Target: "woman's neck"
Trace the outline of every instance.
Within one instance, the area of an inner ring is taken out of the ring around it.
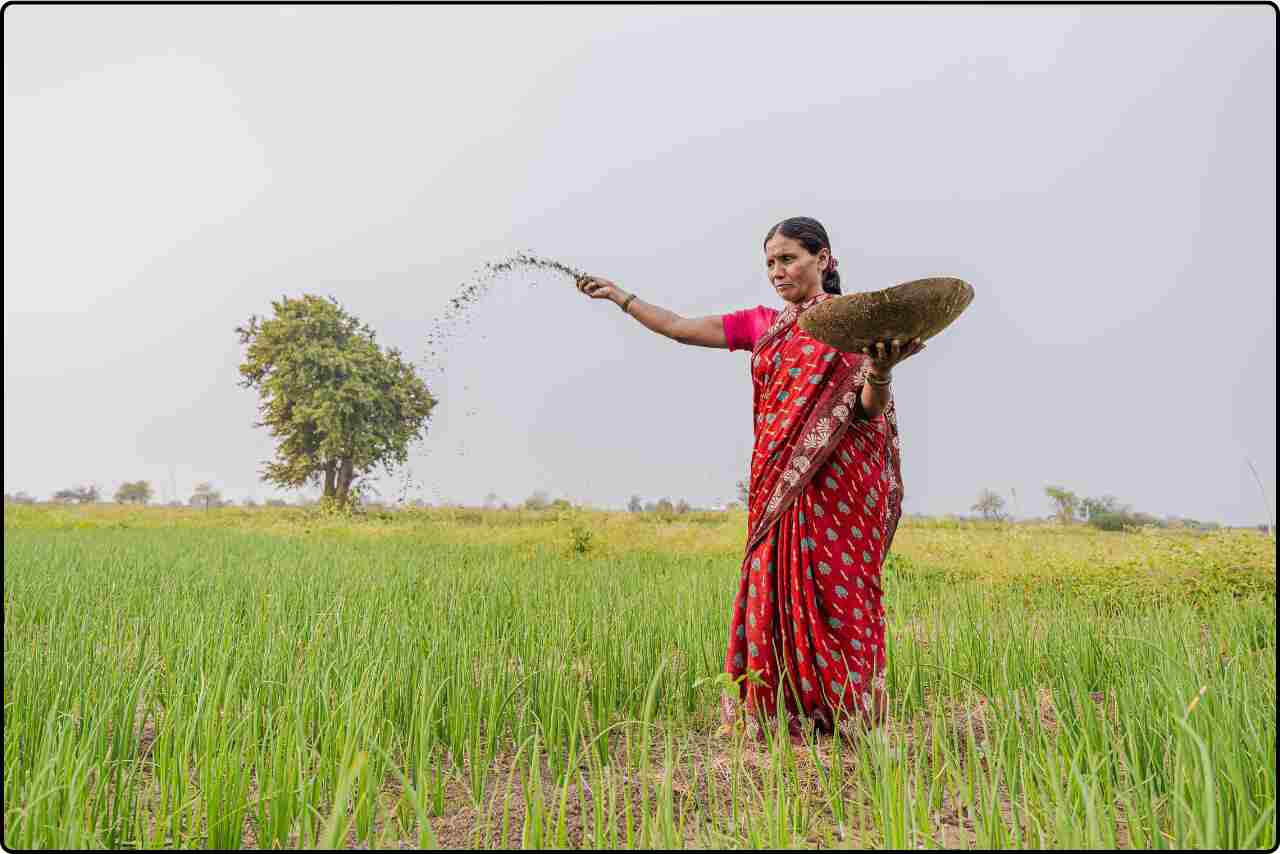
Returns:
[[[823,289],[820,284],[818,286],[794,297],[787,297],[786,301],[796,305],[801,305],[821,293],[823,293]]]

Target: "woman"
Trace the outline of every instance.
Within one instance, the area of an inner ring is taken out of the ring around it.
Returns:
[[[684,344],[752,351],[755,433],[750,477],[748,534],[725,665],[751,714],[751,725],[777,714],[777,696],[783,694],[792,741],[802,738],[801,716],[808,717],[824,735],[849,721],[877,724],[884,714],[884,628],[880,573],[900,516],[902,493],[897,426],[890,388],[892,367],[924,348],[918,340],[881,342],[858,353],[843,353],[809,336],[796,323],[800,313],[842,291],[826,230],[814,218],[798,217],[782,221],[768,232],[764,244],[766,266],[771,283],[786,305],[781,311],[762,306],[725,315],[685,318],[629,294],[607,279],[588,275],[577,286],[591,298],[610,299],[649,329]],[[727,723],[734,719],[738,704],[726,695],[722,710]]]

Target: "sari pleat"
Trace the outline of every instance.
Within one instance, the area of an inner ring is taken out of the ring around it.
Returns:
[[[749,496],[748,542],[735,603],[724,670],[739,683],[737,702],[726,694],[722,709],[728,723],[745,710],[752,729],[778,714],[777,697],[781,689],[790,732],[798,733],[801,719],[808,718],[825,734],[854,722],[876,723],[884,716],[885,632],[880,573],[900,516],[902,495],[896,421],[891,402],[884,415],[869,421],[858,402],[867,367],[864,356],[839,352],[809,336],[794,323],[800,312],[828,297],[823,294],[797,308],[791,305],[757,343],[752,358],[756,427]]]

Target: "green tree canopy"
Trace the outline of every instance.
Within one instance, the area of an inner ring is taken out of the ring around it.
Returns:
[[[1127,506],[1121,504],[1115,496],[1105,495],[1100,497],[1086,497],[1080,500],[1080,509],[1086,520],[1090,521],[1095,517],[1100,515],[1120,513],[1129,510]]]
[[[135,482],[123,482],[114,495],[114,500],[118,503],[128,503],[145,504],[151,499],[153,492],[150,482],[143,480]]]
[[[1058,521],[1068,524],[1074,520],[1081,507],[1081,500],[1075,493],[1060,486],[1049,486],[1045,488],[1046,495],[1054,502]]]
[[[409,443],[420,437],[435,402],[411,364],[405,362],[395,348],[380,349],[370,328],[345,311],[335,300],[308,295],[273,302],[274,316],[265,320],[254,316],[236,331],[248,351],[240,370],[243,386],[259,390],[262,422],[279,441],[275,459],[266,463],[262,478],[286,489],[322,484],[324,496],[346,505],[352,497],[352,482],[380,465],[388,472],[407,461]]]
[[[54,493],[53,500],[57,502],[68,503],[75,502],[80,504],[97,502],[100,498],[99,488],[94,484],[88,484],[61,490]]]
[[[206,482],[202,482],[195,487],[194,492],[189,501],[191,506],[203,507],[206,511],[211,507],[218,507],[223,505],[222,496],[220,491],[216,490],[211,483]]]

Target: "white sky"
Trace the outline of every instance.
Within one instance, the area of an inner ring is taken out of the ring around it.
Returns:
[[[241,348],[232,329],[281,295],[330,294],[418,363],[432,322],[482,265],[524,247],[614,279],[646,300],[690,316],[780,303],[764,276],[762,236],[784,216],[816,216],[830,232],[848,293],[942,272],[970,280],[978,295],[963,319],[896,372],[908,512],[966,512],[982,487],[1017,491],[1020,515],[1048,513],[1045,484],[1116,496],[1140,509],[1240,524],[1266,520],[1264,502],[1244,462],[1252,458],[1274,503],[1276,476],[1276,17],[1272,7],[495,7],[9,6],[4,13],[4,489],[40,496],[91,479],[109,496],[121,481],[147,477],[168,498],[171,466],[180,499],[205,479],[236,499],[277,494],[256,477],[273,444],[255,421],[257,395],[237,386]],[[502,280],[456,335],[446,363],[423,366],[440,406],[411,462],[416,496],[479,503],[488,491],[515,502],[535,491],[620,507],[632,493],[702,504],[731,499],[748,466],[752,426],[747,354],[679,346],[553,277]],[[399,497],[402,476],[384,483],[383,497]]]

